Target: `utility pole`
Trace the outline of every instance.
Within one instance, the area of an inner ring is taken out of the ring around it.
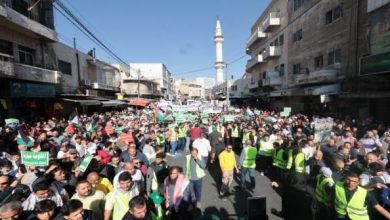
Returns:
[[[78,82],[80,86],[81,78],[80,63],[79,53],[77,49],[76,42],[76,38],[74,37],[73,39],[74,47],[76,54],[77,67],[78,81]]]
[[[137,72],[138,81],[137,82],[137,97],[140,98],[140,69],[138,69]]]
[[[228,64],[225,64],[226,81],[226,111],[229,111],[230,99],[229,84],[228,69]]]

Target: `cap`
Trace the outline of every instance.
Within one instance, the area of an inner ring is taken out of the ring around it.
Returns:
[[[155,192],[151,194],[150,194],[149,198],[153,201],[153,203],[157,205],[161,204],[164,200],[164,198],[163,197],[158,194],[160,193]]]
[[[322,167],[320,170],[320,173],[324,176],[328,178],[332,177],[332,172],[330,168],[326,167]]]

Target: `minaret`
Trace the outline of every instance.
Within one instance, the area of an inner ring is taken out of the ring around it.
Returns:
[[[214,38],[216,53],[216,60],[215,64],[216,74],[217,77],[216,78],[217,84],[220,84],[224,82],[224,72],[225,64],[223,60],[223,46],[224,38],[222,34],[221,24],[220,23],[219,18],[217,18],[216,29],[215,35]]]

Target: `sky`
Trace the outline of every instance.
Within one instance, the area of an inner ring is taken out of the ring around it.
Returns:
[[[245,65],[250,56],[245,54],[246,42],[249,38],[251,28],[271,0],[114,0],[110,1],[98,0],[61,0],[94,34],[123,60],[129,63],[164,63],[174,78],[182,78],[193,79],[197,77],[215,77],[214,63],[215,59],[215,46],[213,40],[217,17],[219,17],[225,41],[223,47],[224,59],[225,63],[236,61],[228,65],[227,73],[239,79],[245,72]],[[58,32],[60,41],[69,45],[73,45],[73,38],[76,38],[78,49],[84,52],[96,47],[96,58],[111,63],[119,63],[116,59],[107,54],[55,10],[56,31]]]

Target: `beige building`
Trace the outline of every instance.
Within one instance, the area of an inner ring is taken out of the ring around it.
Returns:
[[[350,114],[355,117],[365,117],[369,115],[380,113],[375,106],[380,97],[376,97],[374,101],[367,98],[376,96],[367,95],[368,90],[357,93],[350,88],[358,82],[362,85],[369,78],[382,85],[379,75],[376,80],[372,76],[363,78],[360,72],[361,58],[373,52],[372,35],[372,19],[376,19],[376,23],[387,22],[384,15],[388,11],[387,6],[380,6],[368,13],[368,8],[374,8],[375,1],[360,0],[352,1],[328,0],[273,0],[252,26],[251,35],[247,42],[247,52],[251,57],[246,66],[247,71],[250,75],[249,87],[254,99],[261,97],[262,103],[274,108],[278,107],[291,106],[294,111],[317,112],[336,112],[343,115]],[[359,103],[360,109],[352,108]]]
[[[104,107],[114,107],[121,103],[113,100],[120,91],[120,77],[119,70],[115,67],[90,55],[58,42],[57,35],[54,28],[53,7],[53,1],[22,1],[0,0],[0,104],[0,121],[6,117],[22,117],[27,120],[34,120],[39,116],[50,116],[63,117],[74,111],[75,106],[79,109],[80,113],[94,111]]]
[[[57,69],[57,61],[53,50],[52,43],[57,41],[57,34],[54,29],[53,8],[52,1],[42,1],[32,8],[30,8],[29,1],[22,1],[0,0],[0,107],[0,120],[3,121],[3,117],[11,117],[17,115],[23,115],[27,118],[33,118],[43,112],[47,112],[51,105],[45,100],[56,97],[56,86],[62,82],[61,74]]]

